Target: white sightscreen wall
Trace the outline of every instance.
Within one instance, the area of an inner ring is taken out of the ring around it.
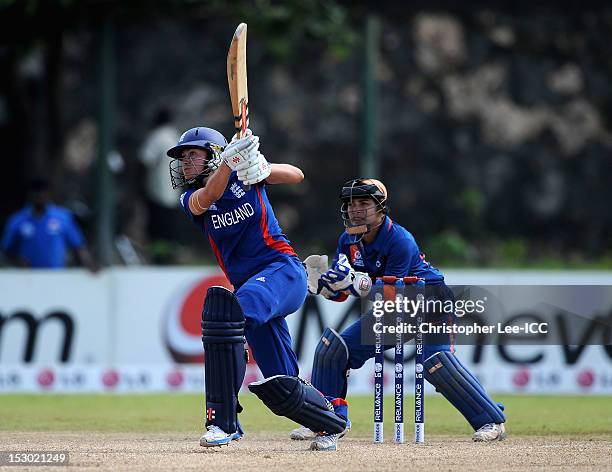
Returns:
[[[217,268],[211,267],[182,268],[113,268],[94,275],[78,269],[52,271],[0,270],[0,392],[97,392],[101,391],[142,392],[174,391],[201,392],[203,387],[202,349],[199,330],[201,300],[208,286],[226,282]],[[501,349],[495,345],[457,346],[457,354],[492,393],[535,393],[612,394],[612,346],[588,345],[581,350],[576,346],[511,346]],[[612,272],[514,271],[448,271],[445,275],[449,285],[533,285],[534,289],[515,299],[503,300],[508,311],[517,312],[547,297],[536,285],[600,285],[594,297],[583,301],[570,286],[563,295],[564,304],[612,311]],[[349,303],[333,303],[317,297],[307,301],[305,308],[287,318],[300,362],[301,375],[309,379],[314,350],[321,333],[320,325],[337,327],[350,307]],[[372,393],[372,365],[368,361],[362,369],[350,373],[350,393]],[[257,366],[253,362],[248,369],[245,383],[261,378]],[[385,367],[386,388],[392,388],[394,366],[389,361]],[[412,383],[412,361],[405,366],[407,389]],[[521,363],[522,359],[538,359],[533,363]]]

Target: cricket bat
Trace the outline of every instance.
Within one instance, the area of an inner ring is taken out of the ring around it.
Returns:
[[[227,71],[228,83],[234,119],[234,126],[238,137],[243,137],[249,125],[248,106],[247,72],[246,61],[247,24],[242,22],[237,27],[231,42],[227,58]]]

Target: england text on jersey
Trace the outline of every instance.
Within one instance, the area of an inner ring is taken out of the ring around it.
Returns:
[[[231,211],[220,214],[211,214],[211,220],[215,229],[219,229],[223,227],[231,226],[237,224],[254,215],[254,210],[250,203],[247,202]]]

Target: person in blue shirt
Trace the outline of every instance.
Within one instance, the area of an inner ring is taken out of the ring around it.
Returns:
[[[36,179],[31,182],[29,192],[29,203],[21,210],[12,215],[5,226],[2,242],[2,250],[5,254],[9,262],[18,267],[44,269],[60,269],[66,267],[68,253],[72,250],[80,263],[95,272],[97,267],[87,249],[83,235],[71,212],[66,208],[50,203],[49,184],[45,179]]]
[[[362,297],[368,296],[372,286],[372,281],[381,276],[416,276],[425,280],[425,300],[455,301],[453,292],[446,286],[442,272],[430,264],[420,250],[412,234],[388,216],[387,189],[379,180],[359,178],[345,183],[340,192],[341,213],[345,228],[340,237],[331,269],[327,270],[327,256],[312,255],[305,260],[308,276],[309,291],[334,301],[344,301],[351,295]],[[457,408],[475,430],[473,437],[474,441],[491,441],[505,439],[503,405],[492,402],[480,383],[459,360],[455,354],[452,334],[430,335],[425,334],[424,357],[425,378]],[[325,330],[315,352],[312,373],[312,384],[324,394],[333,397],[345,398],[347,393],[347,379],[350,369],[360,369],[369,358],[374,357],[374,344],[362,344],[362,318],[339,334],[329,327]],[[435,324],[441,322],[450,323],[454,322],[454,313],[426,313],[425,320]],[[312,437],[312,432],[302,427],[293,430],[290,437],[299,440]],[[318,437],[314,441],[325,442],[338,438]]]
[[[222,287],[211,287],[206,294],[202,315],[202,334],[205,356],[206,431],[199,441],[205,447],[225,445],[242,437],[243,433],[237,415],[241,410],[238,393],[244,379],[246,364],[244,341],[245,336],[265,380],[248,386],[274,413],[285,416],[322,434],[338,434],[344,431],[346,422],[342,415],[343,401],[334,412],[333,399],[326,399],[308,383],[298,377],[298,363],[285,317],[299,309],[308,293],[305,268],[278,223],[266,192],[266,184],[299,184],[304,177],[300,168],[287,164],[270,164],[259,150],[259,138],[248,130],[244,138],[235,137],[229,145],[221,133],[211,128],[197,127],[186,131],[166,154],[171,157],[170,172],[173,187],[187,187],[180,197],[180,205],[186,215],[201,231],[213,250],[219,265],[233,286],[233,293]]]

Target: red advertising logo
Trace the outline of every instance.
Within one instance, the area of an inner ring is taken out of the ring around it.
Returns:
[[[102,383],[106,388],[111,389],[115,388],[119,382],[120,376],[118,372],[113,369],[111,369],[104,372],[102,376]]]
[[[168,373],[166,379],[168,386],[172,388],[177,388],[181,386],[184,382],[184,377],[183,372],[177,369]]]
[[[37,381],[40,386],[45,389],[50,388],[53,384],[55,380],[55,376],[53,371],[49,369],[44,369],[37,375]]]
[[[588,369],[583,371],[578,374],[577,378],[577,382],[580,387],[584,388],[588,388],[592,387],[595,381],[595,375],[593,371]]]
[[[530,381],[530,374],[529,370],[525,368],[517,371],[513,374],[512,379],[514,385],[518,387],[526,387]]]

